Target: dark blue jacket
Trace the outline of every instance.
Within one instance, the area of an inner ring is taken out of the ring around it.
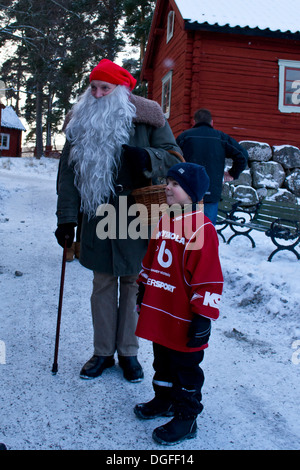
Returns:
[[[183,156],[187,162],[197,163],[204,166],[210,179],[210,187],[204,198],[204,202],[219,202],[221,195],[225,164],[225,159],[233,159],[233,164],[228,173],[236,180],[240,174],[247,166],[248,154],[246,150],[234,139],[221,131],[214,129],[210,124],[202,123],[198,123],[192,128],[181,133],[176,140],[183,152]]]

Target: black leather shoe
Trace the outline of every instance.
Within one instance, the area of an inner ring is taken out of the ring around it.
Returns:
[[[166,416],[174,416],[174,409],[173,404],[170,400],[162,399],[155,396],[151,401],[144,403],[137,404],[134,408],[134,412],[136,416],[142,419],[153,419],[157,417]]]
[[[101,375],[103,371],[107,368],[112,367],[115,363],[113,356],[98,356],[94,355],[82,368],[80,373],[80,377],[84,379],[90,379],[95,378]]]
[[[136,382],[140,382],[144,377],[143,369],[138,361],[136,356],[119,356],[119,364],[123,371],[124,378],[130,382],[134,383]]]

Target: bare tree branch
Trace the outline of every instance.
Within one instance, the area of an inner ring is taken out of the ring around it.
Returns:
[[[71,14],[77,16],[75,17],[80,18],[80,15],[60,4],[60,3],[54,0],[50,0],[52,3],[66,11]]]

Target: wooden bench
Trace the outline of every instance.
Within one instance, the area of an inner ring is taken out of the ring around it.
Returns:
[[[237,206],[228,212],[223,222],[229,226],[234,233],[227,241],[228,245],[235,237],[243,235],[247,237],[251,242],[253,249],[256,245],[250,234],[253,230],[264,232],[266,236],[270,237],[276,248],[268,257],[268,261],[271,261],[276,252],[287,250],[293,252],[299,261],[300,255],[295,249],[300,240],[300,205],[291,204],[280,202],[275,202],[263,200],[255,206],[255,211],[251,212],[240,206],[240,202],[237,202]]]

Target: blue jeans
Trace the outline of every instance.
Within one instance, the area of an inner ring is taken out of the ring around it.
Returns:
[[[211,221],[215,226],[216,224],[218,208],[218,202],[214,203],[205,203],[204,206],[204,213]]]

